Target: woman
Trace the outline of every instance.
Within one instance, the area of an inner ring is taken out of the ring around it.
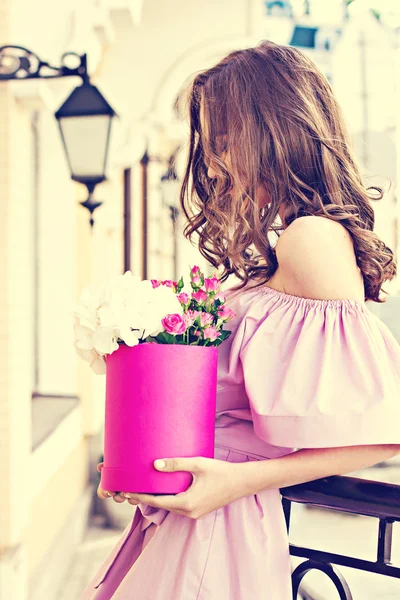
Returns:
[[[396,268],[391,250],[373,233],[374,215],[368,191],[364,187],[351,150],[343,119],[329,84],[310,59],[296,49],[265,41],[256,47],[233,52],[214,67],[197,75],[189,89],[191,134],[187,167],[180,200],[188,221],[184,235],[200,234],[199,250],[214,267],[222,267],[222,280],[234,273],[241,282],[227,292],[228,304],[237,315],[230,322],[231,336],[220,346],[216,430],[215,459],[166,457],[163,471],[185,470],[193,473],[193,483],[187,492],[172,497],[98,491],[101,499],[112,493],[116,502],[127,500],[138,507],[132,521],[83,594],[83,600],[291,600],[290,559],[279,488],[332,475],[345,474],[393,457],[400,452],[400,347],[386,326],[366,308],[365,300],[381,301],[381,285],[395,276]],[[274,248],[268,237],[271,231],[281,232]]]

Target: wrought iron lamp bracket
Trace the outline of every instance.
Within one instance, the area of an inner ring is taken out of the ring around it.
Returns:
[[[41,60],[38,55],[26,48],[16,45],[5,45],[0,47],[0,81],[35,79],[50,79],[73,76],[78,76],[86,83],[89,79],[87,68],[87,54],[80,55],[74,52],[69,52],[62,54],[60,66],[54,66],[45,61]],[[67,63],[72,56],[75,60],[78,66],[70,67]]]

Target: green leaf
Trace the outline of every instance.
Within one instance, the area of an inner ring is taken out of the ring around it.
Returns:
[[[166,332],[160,332],[155,338],[155,339],[158,343],[169,344],[174,344],[176,343],[175,336]]]
[[[221,332],[220,330],[220,335],[219,339],[222,341],[226,340],[230,335],[231,333],[231,331],[226,330],[222,330]]]

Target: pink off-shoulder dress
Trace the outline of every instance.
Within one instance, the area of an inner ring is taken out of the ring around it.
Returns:
[[[238,292],[227,291],[227,304],[237,315],[228,323],[232,334],[219,348],[215,458],[232,462],[273,459],[306,447],[329,447],[400,442],[400,347],[387,326],[362,303],[352,300],[319,300],[296,297],[264,286],[257,289],[245,289]],[[139,505],[120,539],[81,596],[82,600],[263,600],[291,600],[291,570],[288,542],[279,490],[271,489],[239,499],[197,520],[143,504]]]

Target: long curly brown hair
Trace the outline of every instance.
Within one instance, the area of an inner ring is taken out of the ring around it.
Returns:
[[[198,73],[185,91],[188,99],[190,120],[190,135],[187,164],[180,195],[181,207],[188,221],[182,233],[191,241],[194,233],[198,233],[200,253],[214,266],[223,270],[218,274],[223,282],[232,273],[243,282],[233,289],[241,289],[251,280],[263,285],[272,277],[278,265],[275,251],[269,240],[270,231],[278,235],[298,217],[309,215],[323,216],[341,223],[351,233],[357,262],[363,274],[366,300],[383,301],[379,296],[383,283],[397,275],[393,253],[373,231],[375,217],[371,201],[382,199],[384,191],[379,186],[364,187],[352,148],[342,112],[328,80],[311,59],[294,47],[279,45],[270,41],[263,41],[254,47],[233,51],[213,67]],[[255,197],[260,185],[267,191],[270,203],[261,208]],[[208,177],[208,165],[213,165],[216,177]],[[229,161],[224,158],[228,149]]]

